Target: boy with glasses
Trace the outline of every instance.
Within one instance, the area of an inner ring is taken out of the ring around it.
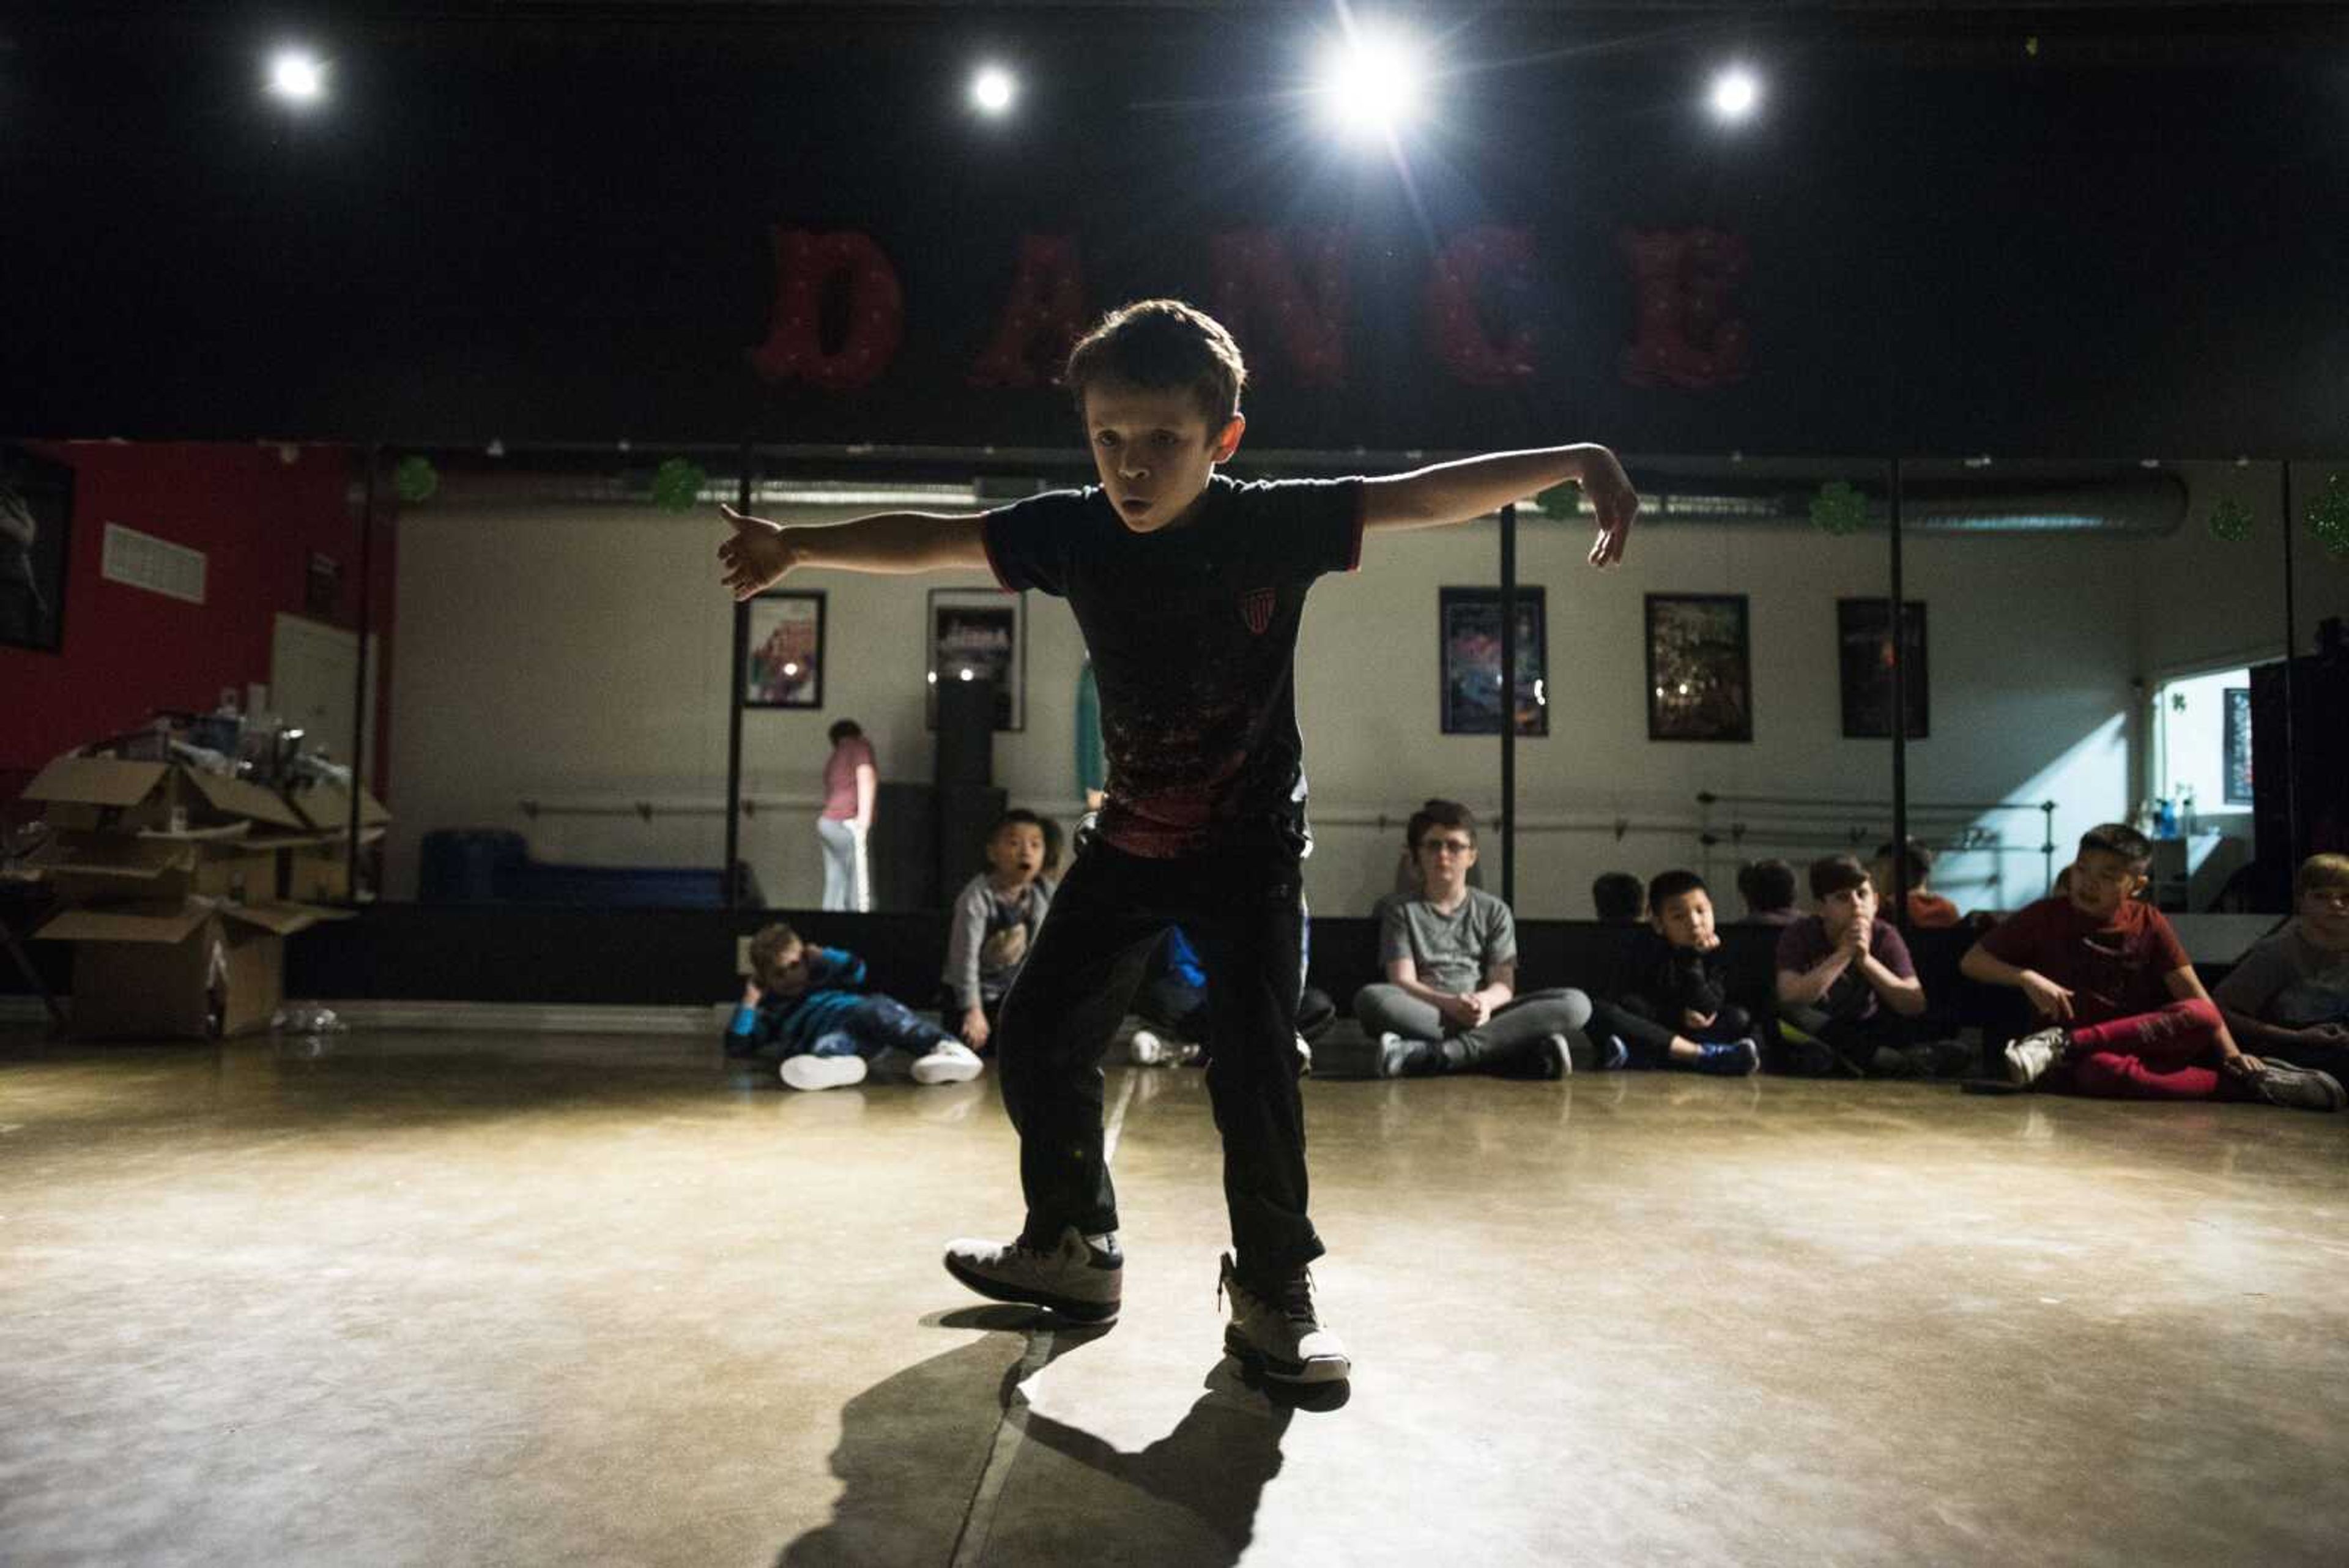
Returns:
[[[1421,893],[1381,899],[1380,952],[1385,981],[1364,987],[1353,1001],[1356,1018],[1379,1044],[1377,1070],[1381,1077],[1413,1077],[1470,1072],[1526,1078],[1558,1078],[1572,1071],[1569,1035],[1588,1022],[1591,1003],[1581,992],[1567,989],[1516,993],[1516,949],[1512,911],[1500,898],[1468,885],[1468,874],[1477,857],[1475,817],[1458,802],[1432,798],[1409,821],[1406,839],[1420,874]]]

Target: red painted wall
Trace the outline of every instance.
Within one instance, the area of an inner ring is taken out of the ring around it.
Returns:
[[[222,688],[268,680],[273,618],[279,611],[305,615],[306,572],[314,550],[342,563],[333,624],[357,630],[360,606],[360,528],[348,494],[357,454],[342,446],[295,447],[290,464],[276,446],[232,443],[27,443],[29,450],[76,471],[61,653],[0,647],[0,801],[6,801],[47,760],[82,743],[138,726],[157,708],[212,710]],[[101,578],[102,530],[109,521],[206,554],[206,603],[197,605]],[[388,798],[394,637],[394,539],[386,483],[373,539],[371,628],[379,639],[378,752],[368,769],[378,794]],[[337,760],[348,760],[348,737],[335,737],[329,746]]]

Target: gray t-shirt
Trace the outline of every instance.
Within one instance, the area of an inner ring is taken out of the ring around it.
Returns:
[[[1471,888],[1462,904],[1446,915],[1423,897],[1391,897],[1381,901],[1380,961],[1382,967],[1400,958],[1413,960],[1419,982],[1444,993],[1458,994],[1481,988],[1487,973],[1497,965],[1515,962],[1516,955],[1513,917],[1507,905],[1499,897]]]
[[[2328,1022],[2349,1022],[2349,955],[2323,949],[2308,940],[2296,919],[2281,931],[2257,943],[2215,989],[2212,999],[2230,1010],[2281,1027],[2300,1028]]]

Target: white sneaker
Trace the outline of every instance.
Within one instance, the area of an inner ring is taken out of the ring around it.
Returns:
[[[867,1075],[867,1064],[862,1057],[854,1054],[819,1056],[808,1053],[787,1057],[779,1067],[781,1082],[792,1088],[804,1091],[815,1091],[853,1085],[863,1082]]]
[[[1295,1047],[1299,1059],[1299,1077],[1311,1076],[1313,1064],[1313,1054],[1310,1044],[1299,1033],[1295,1036]]]
[[[2009,1081],[2019,1085],[2033,1085],[2064,1057],[2067,1041],[2062,1028],[2051,1027],[2043,1029],[2012,1042],[2003,1050]]]
[[[1154,1065],[1166,1062],[1171,1054],[1165,1042],[1156,1033],[1146,1030],[1135,1030],[1129,1041],[1129,1060],[1136,1065]]]
[[[1276,1381],[1306,1384],[1342,1381],[1350,1376],[1350,1360],[1338,1336],[1319,1322],[1309,1271],[1299,1268],[1274,1301],[1261,1297],[1239,1282],[1230,1253],[1221,1259],[1218,1296],[1229,1300],[1233,1314],[1225,1334],[1226,1351]]]
[[[1122,1257],[1112,1234],[1091,1242],[1072,1226],[1064,1228],[1051,1250],[1038,1250],[1022,1244],[967,1238],[950,1241],[943,1259],[947,1272],[968,1288],[993,1300],[1039,1306],[1076,1322],[1099,1325],[1113,1322],[1119,1314],[1122,1291]]]
[[[968,1082],[982,1074],[984,1064],[977,1054],[959,1042],[941,1042],[931,1053],[917,1059],[911,1064],[911,1075],[916,1084],[926,1085]]]

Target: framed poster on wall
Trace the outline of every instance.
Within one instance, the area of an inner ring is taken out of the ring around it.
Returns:
[[[60,652],[73,495],[74,471],[14,445],[0,443],[0,644],[47,652]]]
[[[1440,683],[1440,731],[1447,734],[1500,734],[1504,685],[1501,673],[1501,597],[1498,588],[1446,587],[1439,589]],[[1514,711],[1516,734],[1542,737],[1549,733],[1547,700],[1546,604],[1541,587],[1520,587],[1516,593]]]
[[[936,686],[941,680],[988,679],[996,682],[996,731],[1024,731],[1024,596],[994,589],[932,589],[928,597],[929,629],[926,701],[927,727],[936,729]]]
[[[820,590],[776,590],[751,598],[745,669],[740,673],[742,704],[745,708],[813,710],[823,706],[823,688],[825,594]]]
[[[1748,596],[1740,595],[1649,595],[1645,597],[1647,700],[1650,740],[1750,742],[1753,738],[1752,693]]]
[[[1891,643],[1887,598],[1846,598],[1837,600],[1838,649],[1843,735],[1847,738],[1889,738],[1892,693]],[[1926,603],[1904,600],[1902,620],[1903,673],[1908,739],[1922,739],[1930,735],[1930,697]]]

